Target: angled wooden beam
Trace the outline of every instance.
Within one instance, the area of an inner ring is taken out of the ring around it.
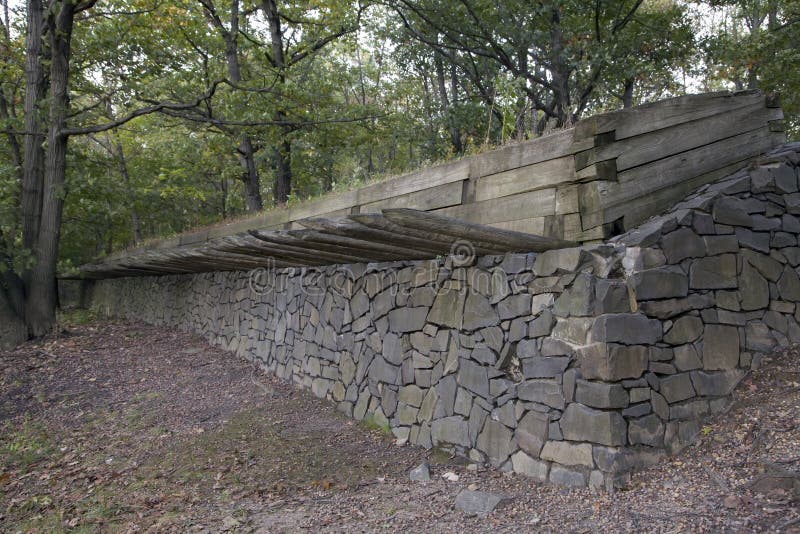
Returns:
[[[491,244],[505,247],[507,252],[541,252],[553,249],[573,247],[578,244],[568,241],[490,227],[432,213],[403,208],[383,210],[383,215],[393,222],[403,226],[425,231],[431,231],[471,242],[476,245]]]
[[[352,248],[354,250],[362,250],[367,257],[371,257],[377,260],[422,259],[430,258],[432,254],[404,248],[393,245],[378,243],[350,237],[322,233],[312,230],[288,230],[289,234],[306,242],[339,245]]]

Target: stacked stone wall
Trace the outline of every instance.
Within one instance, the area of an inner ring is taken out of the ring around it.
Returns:
[[[291,270],[229,272],[103,280],[94,287],[94,306],[105,313],[199,332],[212,342],[336,403],[341,412],[360,420],[369,419],[390,429],[397,438],[423,447],[446,447],[472,460],[560,484],[609,488],[624,482],[629,472],[644,467],[694,441],[705,417],[727,410],[734,387],[763,353],[800,341],[800,245],[799,145],[787,145],[747,169],[700,189],[670,211],[607,243],[535,254],[472,257],[467,243],[456,255],[428,261],[362,264]]]

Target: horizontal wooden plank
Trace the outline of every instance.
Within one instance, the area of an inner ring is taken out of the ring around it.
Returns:
[[[366,204],[360,206],[359,213],[378,213],[383,209],[398,208],[402,207],[423,210],[430,210],[457,205],[461,203],[464,181],[457,181],[409,193]]]
[[[574,158],[570,155],[533,164],[478,178],[475,184],[475,200],[479,201],[507,196],[520,193],[554,186],[574,181]]]
[[[464,180],[469,178],[469,162],[466,158],[450,163],[431,167],[403,175],[357,189],[357,205],[363,205],[429,188],[440,185]]]
[[[573,134],[572,129],[567,129],[545,136],[499,148],[483,154],[472,156],[470,160],[472,177],[481,177],[499,173],[509,170],[571,155],[576,151],[573,140]]]
[[[533,218],[529,218],[511,221],[508,221],[490,224],[491,227],[520,232],[539,235],[545,235],[545,227],[546,217],[535,217]]]
[[[580,153],[575,156],[576,166],[579,170],[596,162],[615,159],[617,172],[619,172],[691,149],[762,127],[769,121],[779,119],[784,115],[779,108],[766,108],[761,101],[732,111],[683,123],[637,136],[624,139]]]
[[[330,193],[319,199],[314,200],[301,203],[289,209],[289,220],[294,221],[305,218],[320,216],[329,216],[337,212],[349,211],[350,208],[358,203],[358,190],[352,190],[339,193]]]
[[[515,220],[525,215],[541,217],[555,214],[555,188],[548,188],[499,198],[489,199],[483,201],[437,210],[434,213],[476,223],[489,224]]]
[[[615,131],[616,140],[619,140],[705,117],[712,116],[752,104],[765,101],[765,96],[755,90],[737,93],[723,92],[688,95],[660,101],[596,116],[581,121],[575,126],[574,139],[581,140],[602,133]]]

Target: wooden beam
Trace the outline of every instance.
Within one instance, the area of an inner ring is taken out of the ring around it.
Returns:
[[[488,243],[504,246],[508,252],[541,252],[546,250],[576,246],[576,243],[558,239],[539,236],[508,230],[494,228],[432,213],[406,209],[392,209],[383,211],[384,216],[397,224],[421,230],[428,230],[481,244]]]

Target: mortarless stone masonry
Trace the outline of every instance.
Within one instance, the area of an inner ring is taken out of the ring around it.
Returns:
[[[457,264],[454,257],[428,261],[362,264],[259,273],[231,272],[102,280],[94,288],[94,306],[105,313],[199,332],[209,340],[335,403],[347,416],[387,423],[396,437],[423,447],[446,447],[477,461],[560,484],[609,488],[625,481],[625,476],[694,441],[704,417],[727,409],[731,392],[760,354],[800,341],[800,245],[799,144],[780,148],[754,166],[700,189],[668,212],[607,243],[542,253],[481,257]]]

